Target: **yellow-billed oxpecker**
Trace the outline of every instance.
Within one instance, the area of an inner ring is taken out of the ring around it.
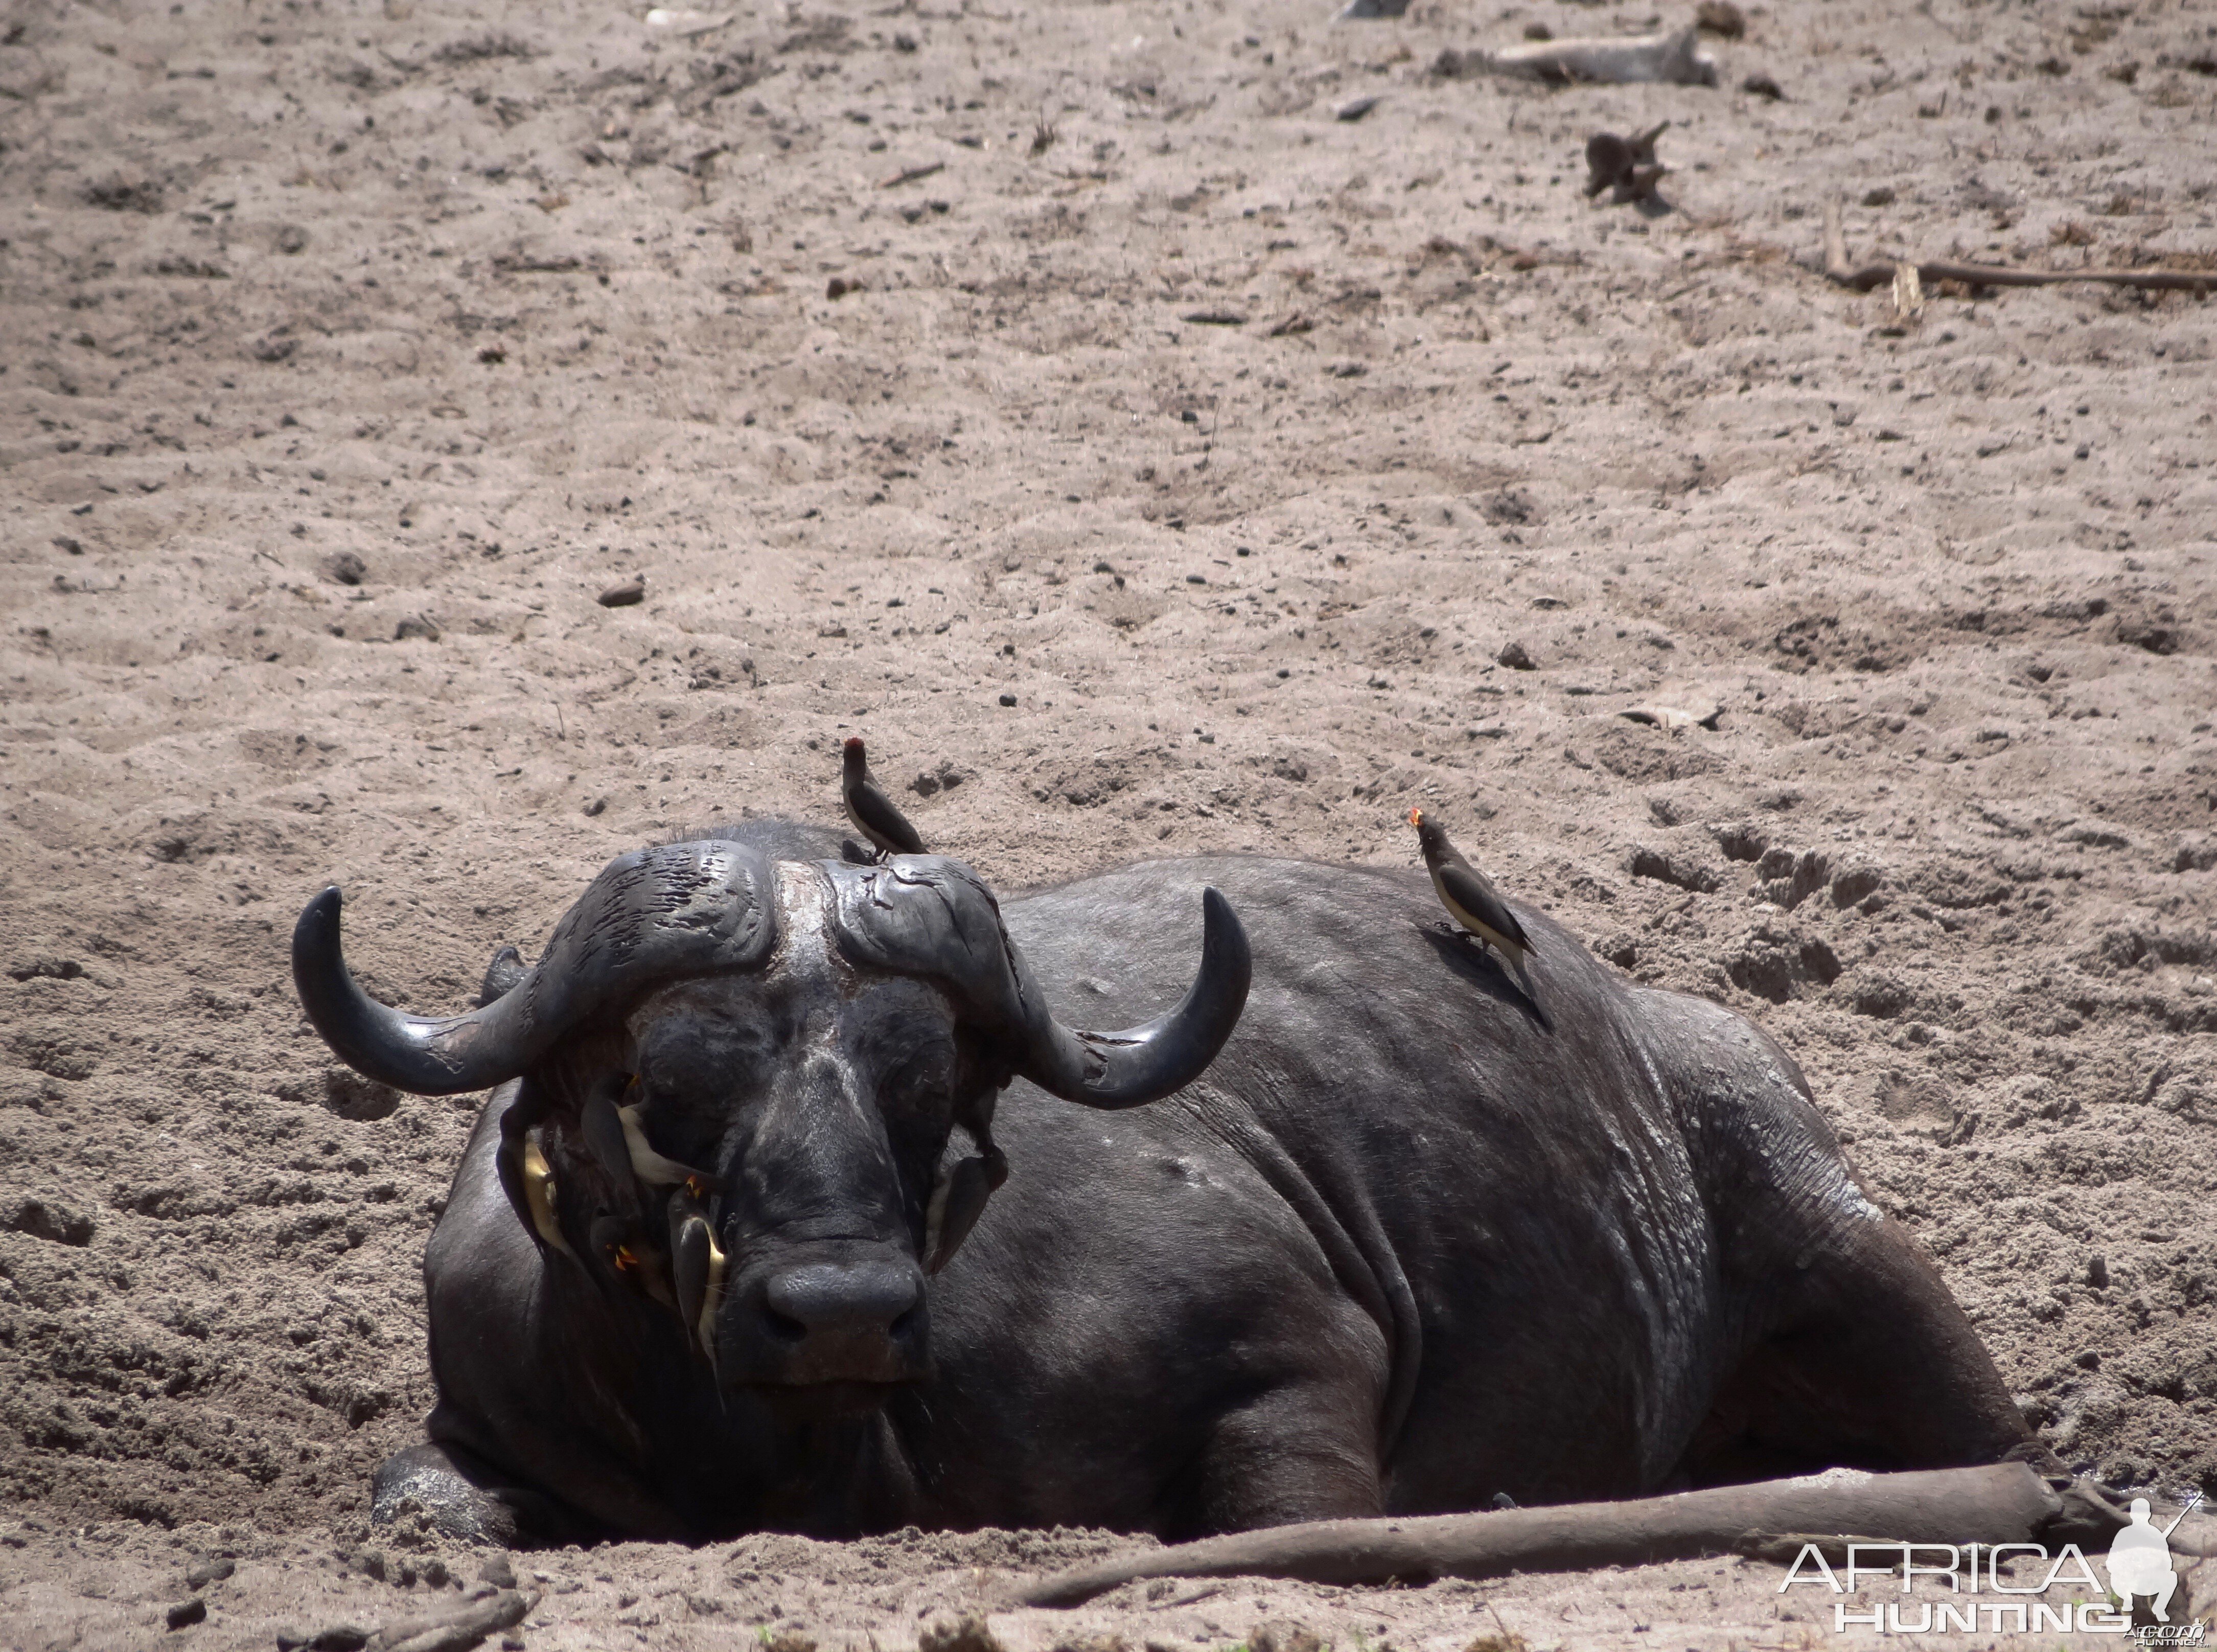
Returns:
[[[1527,935],[1485,875],[1476,869],[1451,845],[1442,828],[1417,808],[1411,808],[1406,819],[1417,830],[1420,848],[1438,898],[1451,917],[1481,943],[1499,949],[1510,962],[1521,968],[1524,956],[1533,950]]]

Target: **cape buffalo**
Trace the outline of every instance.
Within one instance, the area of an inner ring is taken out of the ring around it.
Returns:
[[[612,861],[554,931],[534,968],[497,960],[479,1009],[442,1021],[400,1015],[361,994],[342,959],[337,889],[312,901],[295,930],[294,978],[314,1025],[362,1073],[422,1094],[497,1088],[471,1137],[424,1263],[437,1403],[428,1438],[380,1472],[378,1514],[415,1503],[452,1534],[522,1543],[608,1535],[700,1539],[771,1527],[834,1537],[916,1524],[1105,1526],[1177,1538],[1300,1519],[1618,1496],[1819,1466],[1938,1467],[2039,1453],[1988,1356],[1917,1242],[1867,1198],[1791,1059],[1755,1025],[1709,1001],[1629,985],[1539,912],[1516,909],[1534,945],[1523,985],[1442,922],[1422,872],[1233,857],[1151,861],[999,903],[966,865],[930,855],[844,864],[830,834],[755,822]]]

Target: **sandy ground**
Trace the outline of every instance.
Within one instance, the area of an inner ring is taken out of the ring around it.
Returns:
[[[1528,87],[1432,73],[1442,49],[1648,25],[1638,5],[1531,5],[1329,28],[1321,8],[1165,3],[746,11],[691,35],[586,4],[33,4],[0,26],[0,1628],[6,1644],[149,1644],[195,1553],[234,1556],[191,1640],[262,1646],[281,1621],[385,1620],[421,1595],[332,1560],[361,1544],[369,1470],[429,1405],[417,1262],[471,1115],[467,1104],[396,1098],[336,1070],[298,1014],[283,948],[301,901],[342,881],[353,956],[373,990],[423,1011],[461,1004],[497,943],[535,944],[605,857],[719,812],[831,815],[837,738],[859,728],[929,840],[1009,888],[1139,855],[1231,847],[1410,864],[1411,802],[1632,974],[1734,1003],[1797,1053],[1879,1197],[1922,1233],[2055,1449],[2115,1484],[2217,1490],[2217,306],[2085,288],[1932,295],[1914,317],[1813,275],[1822,201],[1843,198],[1852,253],[2209,267],[2217,242],[2217,11],[2207,3],[1756,6],[1715,89]],[[892,1652],[926,1619],[1085,1539],[986,1536],[823,1550],[795,1542],[545,1556],[530,1644],[723,1643],[778,1625]],[[1780,1618],[1772,1569],[1725,1562],[1478,1589],[1112,1599],[1088,1623],[1164,1647],[1228,1642],[1288,1613],[1347,1646],[1533,1643],[1794,1645],[1830,1625]],[[1666,215],[1583,198],[1584,138],[1665,120]],[[1620,715],[1656,705],[1720,717],[1675,733]],[[992,1622],[1022,1652],[1063,1631],[1017,1613]],[[636,573],[645,601],[604,609],[596,595]]]

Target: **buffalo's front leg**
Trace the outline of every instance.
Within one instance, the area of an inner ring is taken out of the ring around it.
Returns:
[[[1196,1469],[1191,1494],[1161,1533],[1167,1542],[1305,1521],[1376,1516],[1384,1512],[1377,1445],[1377,1398],[1368,1384],[1316,1383],[1274,1389],[1219,1418]]]
[[[374,1480],[372,1517],[376,1525],[391,1524],[413,1507],[442,1535],[461,1542],[515,1548],[572,1541],[586,1534],[585,1524],[553,1499],[535,1489],[517,1484],[464,1447],[427,1441],[396,1453],[380,1468]]]
[[[1973,1326],[1912,1236],[1888,1218],[1838,1234],[1782,1292],[1770,1328],[1729,1380],[1686,1465],[1693,1479],[1709,1482],[1758,1478],[1837,1464],[1882,1470],[1967,1466],[2016,1457],[2051,1470],[2061,1466],[2029,1430]]]

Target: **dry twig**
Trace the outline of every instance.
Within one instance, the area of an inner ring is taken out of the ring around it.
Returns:
[[[1836,283],[1862,293],[1896,282],[1898,270],[1910,268],[1923,284],[1952,281],[1973,287],[2038,287],[2075,282],[2088,282],[2152,290],[2177,290],[2204,294],[2217,290],[2217,273],[2156,269],[2133,270],[2095,269],[2065,271],[2043,271],[1944,261],[1925,261],[1911,264],[1880,260],[1856,268],[1848,262],[1838,201],[1827,200],[1824,208],[1824,274]]]

